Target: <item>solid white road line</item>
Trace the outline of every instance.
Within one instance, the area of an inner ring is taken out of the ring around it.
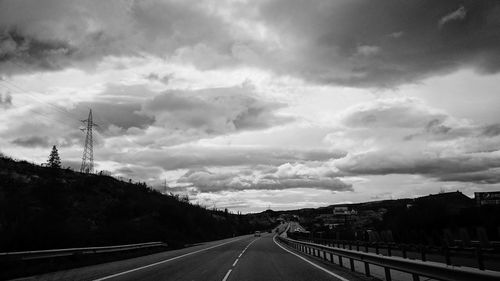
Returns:
[[[229,269],[222,281],[226,281],[228,278],[232,270],[230,269]]]
[[[317,268],[338,279],[342,281],[349,281],[349,280],[341,276],[334,273],[329,270],[322,267],[297,254],[287,249],[278,243],[275,239],[276,236],[274,236],[273,239],[274,243],[287,252],[294,255],[308,263]]]
[[[123,275],[137,271],[147,268],[151,267],[171,261],[184,257],[215,248],[234,242],[244,239],[246,237],[242,237],[242,238],[226,242],[213,246],[195,251],[171,258],[169,259],[154,263],[144,266],[129,270],[103,277],[96,279],[94,279],[94,281],[98,281],[110,279],[119,276]]]

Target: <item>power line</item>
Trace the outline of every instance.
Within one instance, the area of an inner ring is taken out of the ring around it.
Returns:
[[[38,115],[44,119],[52,123],[54,123],[54,121],[61,124],[62,125],[70,126],[71,127],[75,125],[73,124],[68,122],[63,119],[59,119],[45,113],[34,108],[31,108],[27,110],[29,113],[33,113]],[[10,90],[10,88],[5,87],[5,88]],[[4,86],[5,85],[0,84],[0,86]]]
[[[79,122],[80,121],[77,117],[77,116],[67,110],[66,109],[51,103],[43,101],[28,93],[31,92],[39,94],[42,94],[37,92],[26,90],[10,81],[5,80],[4,78],[0,78],[1,81],[10,85],[10,87],[5,85],[6,84],[0,84],[1,85],[5,88],[9,89],[10,90],[14,90],[11,88],[15,88],[18,94],[24,95],[29,97],[38,102],[41,104],[44,104],[49,106],[53,108],[59,112],[74,120]]]

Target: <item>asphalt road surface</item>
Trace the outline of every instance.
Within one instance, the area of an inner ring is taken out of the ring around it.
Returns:
[[[277,243],[271,233],[264,233],[261,238],[250,235],[217,241],[184,249],[165,252],[147,256],[57,272],[26,278],[18,280],[156,280],[197,280],[236,281],[269,280],[305,281],[314,280],[318,281],[327,280],[363,280],[360,276],[324,263],[309,257],[305,257]]]

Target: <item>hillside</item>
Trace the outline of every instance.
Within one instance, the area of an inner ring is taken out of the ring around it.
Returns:
[[[394,238],[400,242],[408,243],[412,242],[417,243],[423,242],[422,239],[433,240],[434,244],[440,241],[443,231],[449,231],[458,235],[460,229],[467,229],[473,239],[478,240],[476,228],[484,228],[490,240],[500,240],[500,206],[496,205],[484,206],[477,206],[474,200],[459,192],[460,191],[439,193],[416,198],[406,198],[347,204],[339,204],[316,208],[308,208],[275,212],[275,216],[291,219],[297,218],[301,225],[313,233],[320,233],[325,237],[337,237],[336,234],[345,239],[352,239],[356,232],[364,232],[368,230],[384,231],[391,230]],[[343,216],[339,217],[334,215],[333,211],[335,207],[346,207],[350,210],[355,210],[356,214],[351,216],[347,219]],[[332,230],[331,225],[337,225]]]
[[[141,183],[127,183],[108,176],[78,173],[70,170],[43,167],[23,161],[15,161],[3,155],[0,159],[0,252],[86,246],[108,245],[154,241],[165,241],[174,247],[186,244],[228,237],[248,233],[254,230],[269,227],[270,222],[252,220],[245,216],[232,214],[224,211],[210,210],[181,200],[177,197],[163,195]]]

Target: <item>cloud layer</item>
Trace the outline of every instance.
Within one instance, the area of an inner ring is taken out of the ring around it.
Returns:
[[[357,152],[353,147],[345,147],[351,151],[348,156],[335,162],[335,166],[342,172],[352,175],[373,175],[404,174],[423,175],[445,181],[466,181],[491,183],[496,182],[497,178],[491,171],[500,166],[500,140],[497,130],[498,124],[483,126],[474,125],[462,120],[458,120],[444,113],[429,107],[417,99],[399,99],[381,100],[371,103],[356,106],[347,110],[344,114],[343,122],[347,126],[341,135],[333,133],[327,137],[331,143],[335,143],[339,136],[352,139],[351,143],[358,144]],[[364,141],[366,146],[358,146]]]
[[[187,188],[193,187],[200,192],[210,192],[248,190],[281,190],[293,188],[306,188],[323,189],[333,191],[352,191],[352,185],[348,184],[337,178],[328,176],[321,176],[309,174],[306,169],[297,169],[292,165],[287,163],[276,167],[266,166],[254,167],[250,169],[244,169],[237,172],[220,172],[216,173],[205,170],[191,170],[178,179],[178,183],[187,183]]]
[[[0,30],[4,31],[0,38],[0,71],[7,73],[24,72],[26,68],[55,70],[71,66],[86,68],[108,56],[141,56],[146,54],[170,59],[177,62],[191,63],[200,69],[214,69],[232,66],[250,65],[283,74],[290,74],[310,81],[364,87],[391,87],[421,80],[432,75],[450,72],[462,67],[472,67],[483,73],[496,73],[500,68],[498,30],[500,26],[500,4],[495,0],[467,1],[448,0],[444,1],[418,0],[405,1],[391,0],[381,3],[365,0],[331,2],[326,0],[302,1],[274,0],[243,3],[228,1],[207,2],[184,1],[70,1],[52,0],[42,2],[25,0],[19,1],[5,0],[0,3]]]
[[[0,145],[6,154],[43,163],[52,145],[57,145],[65,166],[78,167],[85,135],[79,130],[91,107],[95,116],[94,146],[97,168],[127,179],[146,182],[158,188],[167,182],[171,192],[187,192],[199,202],[224,201],[226,206],[266,206],[270,202],[289,207],[384,198],[393,194],[400,196],[424,195],[436,189],[476,191],[498,188],[500,164],[500,130],[496,87],[500,78],[500,2],[492,0],[390,0],[384,1],[362,0],[273,0],[251,1],[215,0],[108,0],[0,0]]]

